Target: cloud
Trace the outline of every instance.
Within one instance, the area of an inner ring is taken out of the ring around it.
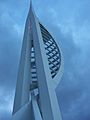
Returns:
[[[8,120],[10,119],[13,105],[13,100],[14,98],[13,99],[14,93],[14,91],[12,91],[12,92],[7,89],[9,88],[5,88],[1,86],[0,87],[0,119],[3,120],[7,119]]]
[[[0,111],[7,110],[8,111],[12,111],[12,106],[13,100],[12,102],[13,96],[12,97],[13,94],[13,90],[12,92],[4,88],[0,88]],[[7,105],[8,105],[8,106],[7,107]]]
[[[10,119],[12,110],[13,104],[14,91],[16,82],[18,66],[19,60],[20,50],[21,46],[20,45],[22,41],[20,40],[22,39],[21,36],[22,34],[20,29],[22,28],[15,22],[15,21],[13,17],[10,13],[9,9],[7,10],[2,8],[4,7],[1,3],[0,4],[1,7],[2,6],[1,8],[0,6],[0,118],[2,120],[8,120]],[[22,31],[23,33],[23,30]]]

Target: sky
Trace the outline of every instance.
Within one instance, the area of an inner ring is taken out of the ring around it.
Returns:
[[[90,12],[90,0],[56,0],[58,1],[52,0],[33,0],[33,6],[35,10],[35,12],[41,22],[48,30],[60,44],[61,49],[62,49],[64,60],[64,71],[62,79],[56,90],[57,95],[59,104],[61,111],[63,120],[90,120]],[[23,35],[25,24],[25,22],[27,15],[29,7],[29,0],[0,0],[0,120],[10,120],[12,112],[15,91],[15,87],[17,78],[19,59],[20,59],[20,54],[22,43]]]

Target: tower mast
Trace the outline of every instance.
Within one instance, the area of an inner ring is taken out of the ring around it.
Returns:
[[[62,74],[63,63],[62,59],[62,55],[61,51],[58,46],[54,39],[44,26],[43,26],[37,18],[33,9],[32,5],[32,1],[31,0],[30,8],[26,22],[25,29],[22,46],[20,61],[18,74],[16,88],[14,103],[12,120],[62,120],[60,111],[59,107],[55,90],[59,82],[59,80]]]

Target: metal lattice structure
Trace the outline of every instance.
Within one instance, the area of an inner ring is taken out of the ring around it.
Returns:
[[[31,4],[28,16],[26,22],[25,30],[22,47],[18,75],[16,87],[15,97],[14,101],[13,114],[12,120],[62,120],[57,98],[55,90],[57,86],[61,79],[63,68],[63,62],[62,53],[59,47],[56,42],[52,36],[47,30],[41,23],[36,16],[32,7],[32,5]]]
[[[60,68],[61,58],[60,50],[59,49],[54,39],[51,35],[45,28],[41,23],[40,26],[40,27],[42,35],[43,41],[45,45],[45,47],[46,53],[48,57],[49,66],[51,73],[53,79],[58,72]]]

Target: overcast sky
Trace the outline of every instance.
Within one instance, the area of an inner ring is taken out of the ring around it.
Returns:
[[[57,90],[57,94],[60,107],[63,119],[64,120],[90,120],[90,0],[42,0],[33,0],[33,5],[36,13],[39,19],[46,27],[52,34],[56,40],[60,42],[60,46],[61,46],[64,58],[64,72],[61,83],[58,87]],[[18,65],[19,63],[20,53],[22,42],[24,28],[25,22],[29,7],[29,0],[0,0],[0,120],[8,120],[12,117],[11,116],[13,105],[14,95],[17,75]]]

